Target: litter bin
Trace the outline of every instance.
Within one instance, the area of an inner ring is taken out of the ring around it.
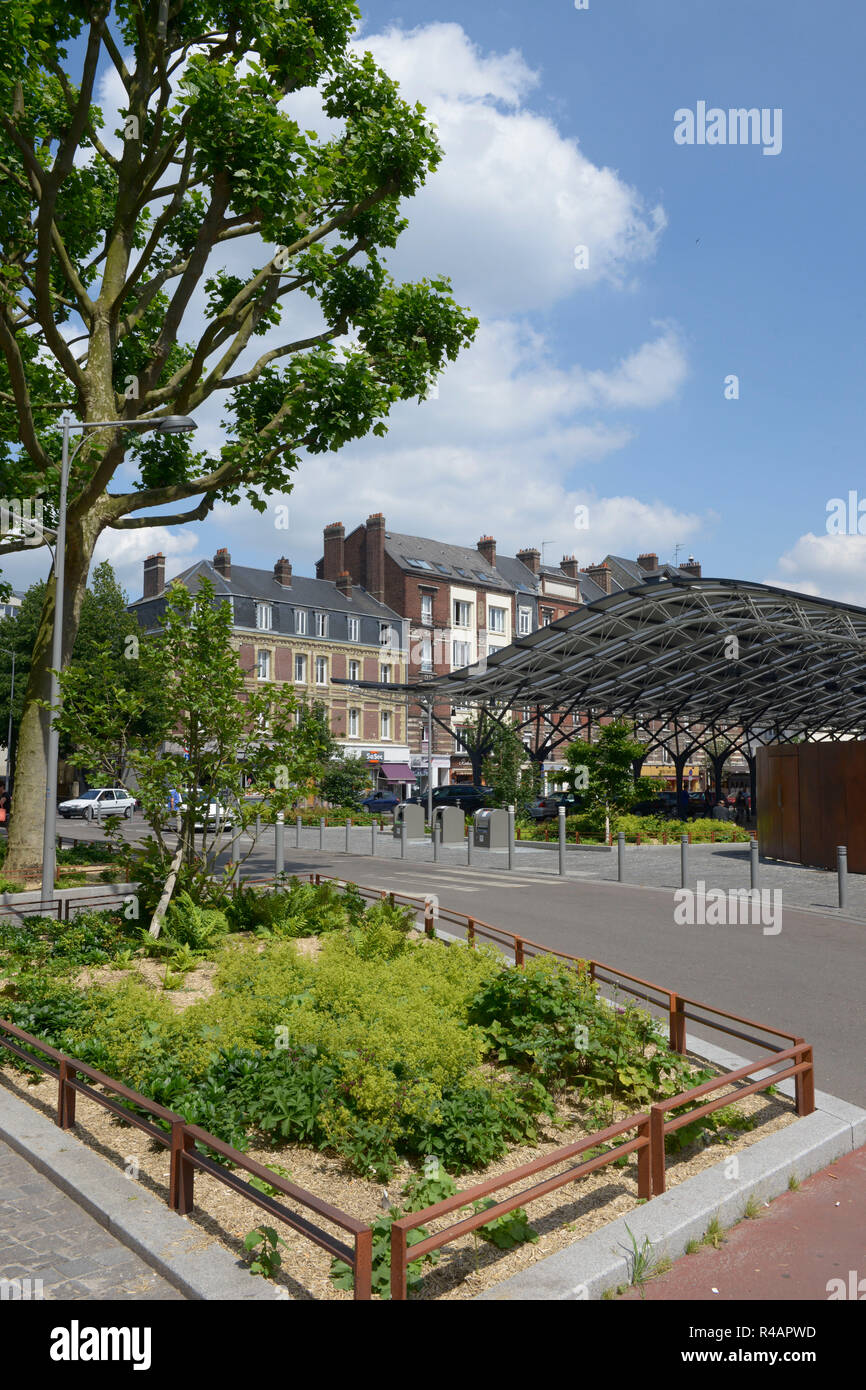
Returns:
[[[393,836],[397,839],[401,838],[403,824],[405,823],[407,839],[425,839],[425,826],[424,811],[422,807],[416,804],[403,802],[395,808],[393,816]]]
[[[433,826],[439,825],[440,844],[462,844],[464,840],[464,813],[460,808],[452,806],[442,806],[433,809]]]
[[[508,849],[509,813],[503,809],[481,809],[475,813],[474,819],[475,827],[475,845],[481,848],[494,849]]]

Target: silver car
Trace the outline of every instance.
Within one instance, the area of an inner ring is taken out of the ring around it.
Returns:
[[[78,797],[63,802],[58,805],[58,813],[65,818],[82,818],[89,821],[94,821],[108,815],[122,816],[127,819],[131,819],[135,806],[135,799],[123,788],[89,789]]]

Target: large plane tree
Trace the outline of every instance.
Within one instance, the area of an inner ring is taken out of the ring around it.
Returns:
[[[473,337],[476,322],[454,302],[446,279],[395,284],[384,263],[406,224],[404,207],[442,157],[422,107],[403,101],[394,82],[349,40],[360,16],[348,0],[3,0],[0,78],[0,490],[5,498],[38,501],[50,527],[59,494],[59,419],[152,421],[165,414],[189,415],[216,399],[225,442],[209,454],[196,451],[194,437],[115,430],[92,432],[75,459],[69,492],[63,662],[73,646],[94,547],[101,533],[201,521],[219,500],[267,510],[267,496],[285,494],[301,457],[326,454],[370,433],[382,434],[394,402],[426,396],[438,372]],[[18,763],[7,867],[10,874],[34,867],[41,854],[54,574],[47,586],[19,734]],[[98,100],[107,75],[122,94],[119,117],[106,118]],[[324,114],[318,135],[294,117],[310,108],[314,88]],[[33,541],[6,525],[0,554]]]

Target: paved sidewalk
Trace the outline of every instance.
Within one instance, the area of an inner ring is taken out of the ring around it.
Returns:
[[[826,1301],[831,1298],[866,1300],[866,1146],[840,1158],[829,1167],[804,1181],[800,1189],[778,1196],[757,1218],[745,1220],[725,1233],[718,1250],[710,1246],[678,1259],[668,1273],[649,1280],[642,1291],[646,1301]],[[619,1301],[640,1300],[641,1292],[633,1287]]]
[[[0,1279],[42,1281],[42,1296],[47,1300],[179,1300],[184,1297],[23,1158],[0,1141]]]

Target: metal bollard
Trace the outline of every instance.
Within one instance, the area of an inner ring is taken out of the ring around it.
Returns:
[[[401,859],[405,859],[406,855],[407,841],[407,828],[405,818],[401,821],[400,834],[400,855]]]
[[[433,858],[434,862],[439,862],[440,841],[439,837],[440,825],[438,821],[435,821],[432,829],[433,851]]]
[[[239,827],[232,827],[237,829],[237,833],[233,835],[231,846],[231,861],[233,865],[239,865],[241,856],[240,837]]]
[[[508,859],[507,866],[509,870],[513,870],[514,866],[515,838],[515,809],[513,805],[508,805]]]
[[[284,813],[280,812],[276,814],[275,831],[275,877],[279,877],[285,872],[285,862]]]
[[[255,821],[255,839],[256,843],[260,836],[261,830],[261,815],[257,813]]]
[[[757,840],[752,840],[749,845],[750,857],[750,889],[757,890],[760,886],[760,873],[759,846]]]
[[[325,818],[320,818],[319,827],[319,846],[320,852],[324,850]]]
[[[296,849],[300,849],[301,845],[301,841],[302,819],[301,815],[296,815]]]
[[[566,876],[566,810],[564,806],[560,806],[558,810],[558,840],[559,876]]]
[[[687,833],[681,834],[681,888],[688,888],[688,853],[689,841]]]
[[[848,906],[847,848],[846,846],[837,846],[838,900],[839,910],[846,910]]]
[[[469,826],[467,829],[467,865],[472,865],[473,859],[474,842],[475,836],[474,826]]]
[[[374,820],[371,824],[371,855],[375,857],[376,849],[376,823]]]
[[[345,836],[345,849],[346,853],[349,853],[350,847],[350,834],[352,823],[351,818],[347,818]]]
[[[620,830],[617,834],[618,864],[618,881],[622,883],[625,879],[625,833]]]

